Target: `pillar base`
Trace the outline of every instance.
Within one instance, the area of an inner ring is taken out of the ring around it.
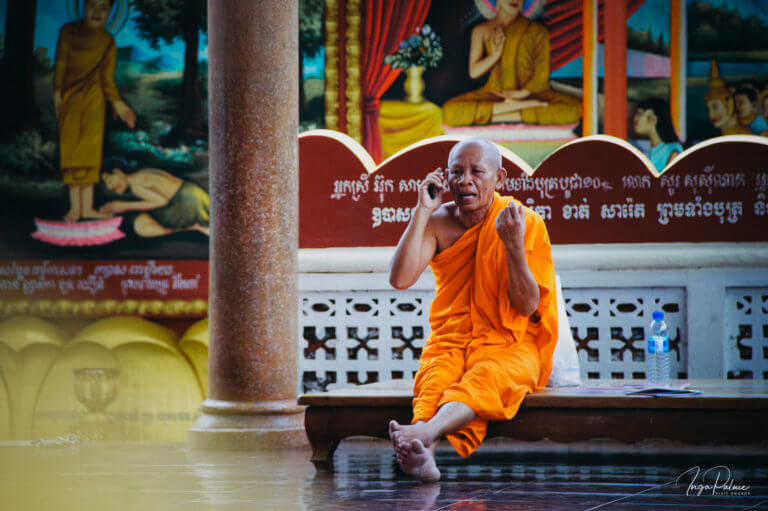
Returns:
[[[301,448],[309,446],[304,424],[304,407],[297,405],[295,400],[252,402],[209,400],[204,401],[202,405],[203,413],[192,428],[188,430],[186,442],[187,446],[194,449],[239,450],[259,450],[293,448]]]

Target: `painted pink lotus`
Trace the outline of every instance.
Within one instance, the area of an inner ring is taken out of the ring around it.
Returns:
[[[31,236],[46,243],[62,246],[89,246],[102,245],[125,237],[124,233],[119,229],[122,219],[121,215],[110,219],[79,222],[73,222],[46,220],[34,218],[37,229]]]

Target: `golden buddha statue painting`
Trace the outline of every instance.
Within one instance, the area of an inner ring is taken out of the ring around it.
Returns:
[[[480,88],[449,99],[443,106],[443,121],[450,126],[462,126],[520,122],[528,124],[548,125],[577,123],[581,115],[580,100],[572,95],[552,90],[549,85],[550,63],[550,37],[547,28],[541,24],[528,19],[522,15],[523,0],[498,0],[496,4],[497,16],[475,26],[471,33],[469,64],[469,74],[471,78],[488,77],[486,83]]]

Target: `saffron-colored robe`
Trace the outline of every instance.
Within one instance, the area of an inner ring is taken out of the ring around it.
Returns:
[[[580,100],[574,96],[551,90],[549,86],[550,58],[549,33],[543,25],[533,22],[519,15],[505,30],[505,41],[502,55],[497,63],[492,67],[486,84],[479,89],[465,93],[449,100],[443,106],[443,121],[450,126],[459,126],[488,124],[491,120],[493,105],[502,101],[494,93],[510,90],[528,89],[532,94],[526,99],[538,99],[547,103],[547,106],[527,108],[520,111],[523,123],[532,124],[568,124],[577,122],[581,115]],[[490,53],[490,45],[486,42],[486,51]]]
[[[116,46],[113,36],[105,30],[91,30],[82,21],[65,24],[60,30],[56,53],[54,71],[54,89],[61,91],[62,110],[58,121],[60,161],[64,184],[90,184],[99,182],[105,123],[105,108],[106,100],[113,102],[121,100],[114,79],[116,60]]]
[[[485,219],[469,229],[451,246],[435,256],[430,263],[436,279],[436,296],[430,308],[431,333],[423,350],[414,384],[413,422],[430,420],[444,403],[456,401],[468,405],[478,416],[472,423],[446,437],[461,456],[469,456],[484,440],[488,420],[508,420],[515,416],[525,395],[545,386],[552,369],[552,360],[558,332],[554,273],[549,238],[543,221],[539,215],[525,206],[525,252],[529,267],[539,286],[540,298],[536,313],[529,318],[517,313],[511,306],[508,293],[508,272],[505,248],[496,231],[496,220],[499,212],[513,200],[495,193],[492,205]]]

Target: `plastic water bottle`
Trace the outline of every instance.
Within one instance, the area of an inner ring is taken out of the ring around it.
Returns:
[[[653,313],[653,320],[649,328],[647,355],[647,363],[648,381],[655,385],[668,385],[670,380],[670,367],[669,338],[668,329],[664,321],[664,312],[657,311]]]

